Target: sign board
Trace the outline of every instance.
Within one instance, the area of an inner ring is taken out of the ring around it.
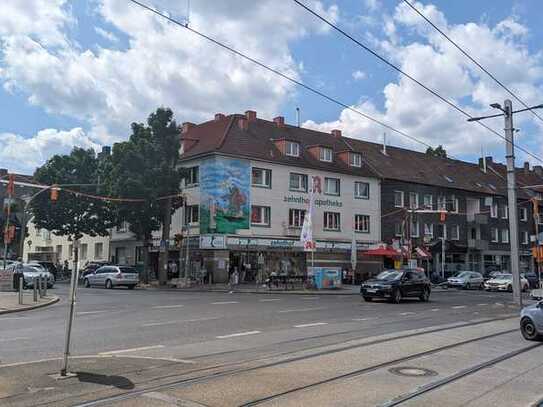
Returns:
[[[0,291],[13,291],[13,275],[10,271],[6,271],[2,270],[0,270]]]
[[[199,245],[200,249],[226,249],[226,237],[223,235],[200,235],[200,243]]]
[[[327,289],[340,288],[342,284],[342,279],[341,268],[337,267],[308,267],[308,277],[312,277],[314,281],[316,288],[321,289]]]

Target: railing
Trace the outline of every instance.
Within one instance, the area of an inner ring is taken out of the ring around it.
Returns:
[[[484,225],[488,224],[488,214],[474,213],[468,213],[467,216],[467,220],[468,222],[472,222],[480,225]]]

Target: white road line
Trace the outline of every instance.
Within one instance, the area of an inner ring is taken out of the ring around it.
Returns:
[[[294,328],[301,328],[310,327],[326,325],[329,323],[323,322],[318,322],[316,323],[310,323],[306,324],[294,325]]]
[[[300,312],[305,312],[309,311],[325,309],[325,307],[316,307],[314,308],[310,308],[292,309],[283,310],[277,311],[280,313]]]
[[[365,321],[373,319],[374,319],[376,318],[371,318],[367,317],[365,318],[354,318],[351,320],[356,321]]]
[[[236,301],[224,301],[222,302],[214,302],[210,304],[214,305],[218,305],[231,304],[236,304],[240,302]]]
[[[32,338],[28,337],[14,337],[16,338],[12,338],[0,339],[0,342],[5,342],[23,340],[27,340]]]
[[[101,313],[108,312],[108,310],[99,310],[95,311],[87,311],[77,312],[77,315],[85,315]]]
[[[305,296],[307,297],[301,297],[301,299],[306,300],[316,300],[320,298],[318,297],[309,297]]]
[[[414,312],[405,312],[398,314],[402,316],[412,315],[416,315],[416,313]]]
[[[98,353],[98,355],[111,355],[115,354],[132,352],[153,349],[163,348],[165,346],[163,345],[155,345],[151,346],[148,346],[135,348],[118,350],[105,352]]]
[[[216,336],[217,339],[223,339],[235,337],[245,336],[257,334],[261,333],[261,331],[245,331],[247,332],[242,332],[231,334],[226,335]]]
[[[163,309],[176,308],[180,308],[185,306],[182,304],[178,304],[176,305],[172,305],[154,306],[151,308],[156,309]]]
[[[272,298],[270,299],[260,299],[259,302],[265,302],[280,301],[280,299],[278,298]]]
[[[468,307],[464,305],[460,305],[462,306],[456,306],[450,307],[453,309],[462,309]]]
[[[486,306],[489,304],[487,303],[480,303],[476,305],[480,306]]]
[[[498,306],[504,306],[504,304],[502,303],[497,302],[493,305]]]
[[[29,317],[3,317],[5,318],[0,318],[0,321],[7,320],[15,320],[22,319],[26,319]]]
[[[202,318],[183,320],[168,321],[158,322],[151,322],[140,325],[143,327],[149,327],[154,326],[169,325],[181,323],[196,322],[214,320],[220,319],[220,317],[211,317],[207,318]]]
[[[435,308],[430,310],[433,312],[441,311],[440,310],[440,308]]]

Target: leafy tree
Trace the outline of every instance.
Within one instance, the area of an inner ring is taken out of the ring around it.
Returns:
[[[129,223],[129,228],[144,245],[144,278],[148,281],[148,251],[153,232],[162,229],[162,239],[169,242],[171,215],[183,202],[179,199],[162,199],[165,197],[179,194],[183,171],[178,167],[180,140],[179,142],[180,130],[169,108],[159,108],[147,119],[147,124],[139,123],[132,123],[132,133],[128,141],[115,144],[108,164],[109,168],[105,183],[108,191],[112,196],[119,196],[127,199],[116,204],[116,224],[125,222]],[[164,266],[167,262],[167,251],[160,256],[159,269],[159,282],[165,284],[167,276]]]
[[[427,148],[426,153],[428,155],[434,156],[436,157],[445,158],[447,157],[447,153],[445,149],[444,149],[442,145],[439,145],[439,146],[434,149],[435,148],[429,147]]]

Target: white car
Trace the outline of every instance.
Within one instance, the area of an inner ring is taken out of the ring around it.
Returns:
[[[512,274],[498,274],[493,278],[484,282],[485,290],[490,291],[504,291],[513,292],[513,278]],[[521,276],[520,279],[521,283],[522,291],[527,291],[529,288],[529,283],[527,279]]]
[[[47,288],[53,288],[55,281],[53,274],[46,270],[40,265],[32,264],[23,264],[19,263],[17,264],[13,264],[6,269],[10,271],[14,272],[22,270],[23,274],[23,288],[33,288],[34,279],[40,277],[45,278],[47,282]]]
[[[481,273],[469,271],[464,271],[453,277],[448,278],[447,283],[448,286],[461,288],[465,289],[469,289],[473,288],[482,289],[484,288],[484,279]]]
[[[127,266],[106,265],[99,268],[92,273],[85,276],[84,281],[84,286],[88,288],[92,286],[101,286],[110,289],[117,286],[125,286],[130,289],[133,289],[139,282],[139,274],[135,268]]]

